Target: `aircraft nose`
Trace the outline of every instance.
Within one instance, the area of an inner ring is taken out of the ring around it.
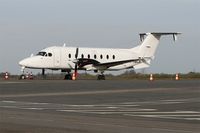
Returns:
[[[26,66],[27,64],[25,60],[21,60],[19,63],[20,66]]]

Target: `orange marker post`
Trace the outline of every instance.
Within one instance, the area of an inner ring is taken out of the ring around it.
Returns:
[[[9,78],[8,72],[6,72],[4,78],[6,80],[10,79]]]
[[[179,80],[179,74],[177,73],[175,77],[175,80]]]
[[[72,75],[72,80],[76,80],[76,74],[74,72]]]
[[[150,79],[148,80],[153,81],[154,79],[153,78],[153,74],[150,74]]]

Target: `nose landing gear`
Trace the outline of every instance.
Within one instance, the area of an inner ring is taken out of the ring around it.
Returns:
[[[22,80],[26,78],[25,73],[24,75],[24,71],[25,67],[23,65],[21,68],[22,73],[19,78],[19,79],[23,79]]]

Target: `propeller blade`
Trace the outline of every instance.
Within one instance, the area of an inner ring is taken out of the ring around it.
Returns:
[[[77,59],[78,57],[79,48],[76,48],[75,58]]]
[[[77,74],[78,65],[76,63],[75,68],[75,72],[74,70],[75,76],[76,78]]]
[[[75,80],[77,76],[78,63],[78,59],[77,61],[79,50],[79,48],[77,46],[75,55],[76,61],[75,63],[74,61],[75,65],[74,73],[75,75]]]

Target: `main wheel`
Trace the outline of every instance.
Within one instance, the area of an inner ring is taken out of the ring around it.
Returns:
[[[69,73],[67,74],[66,74],[64,79],[67,80],[72,80],[72,77],[70,73]]]
[[[98,75],[97,79],[100,80],[105,80],[105,76],[103,75]]]

